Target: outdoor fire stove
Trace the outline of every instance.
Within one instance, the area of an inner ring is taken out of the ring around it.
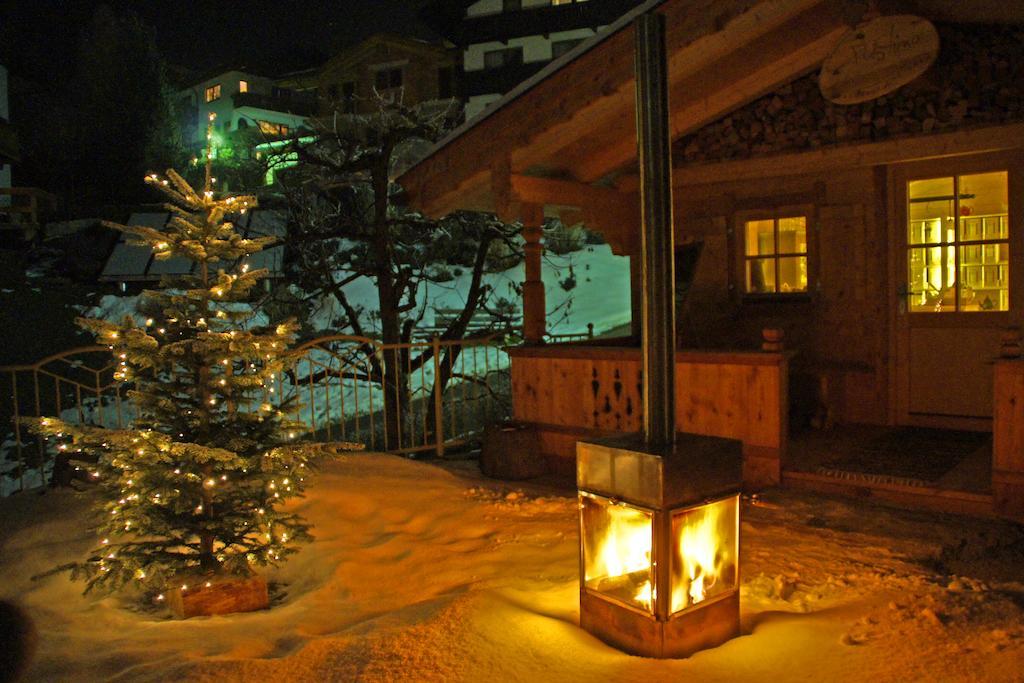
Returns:
[[[653,12],[636,17],[637,123],[641,182],[643,295],[642,299],[643,433],[614,440],[577,444],[577,479],[580,514],[580,626],[621,650],[650,657],[685,657],[700,649],[719,645],[739,633],[739,494],[742,481],[742,445],[737,441],[694,435],[677,435],[675,427],[675,355],[674,235],[664,17]]]
[[[698,650],[719,645],[739,633],[739,489],[742,466],[741,443],[732,440],[680,434],[674,446],[653,454],[641,437],[577,444],[577,477],[579,492],[581,553],[581,627],[611,644],[634,654],[653,657],[685,657]]]

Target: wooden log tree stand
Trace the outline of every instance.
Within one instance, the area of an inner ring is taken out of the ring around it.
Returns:
[[[261,575],[242,576],[226,575],[199,575],[179,577],[174,588],[167,593],[167,604],[172,613],[180,620],[198,616],[212,616],[261,610],[269,608],[269,594],[267,581]]]

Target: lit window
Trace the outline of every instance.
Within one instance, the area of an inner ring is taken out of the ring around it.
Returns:
[[[908,230],[907,239],[908,307],[911,312],[972,312],[1009,310],[1009,247],[1008,174],[1004,171],[916,180],[908,182],[907,203]]]
[[[283,137],[288,135],[290,131],[289,127],[283,124],[262,120],[258,120],[257,123],[260,130],[263,134],[270,136],[278,136]]]
[[[216,100],[221,97],[221,84],[218,83],[205,89],[205,102],[211,102]]]
[[[245,80],[240,80],[239,83],[239,91],[240,93],[244,93],[248,92],[248,82]]]
[[[484,53],[484,65],[486,69],[493,69],[511,65],[518,65],[523,63],[523,47],[511,47],[502,49],[489,51]]]
[[[807,239],[806,216],[790,216],[745,221],[743,225],[745,292],[753,294],[784,294],[806,292],[808,280],[807,269]]]

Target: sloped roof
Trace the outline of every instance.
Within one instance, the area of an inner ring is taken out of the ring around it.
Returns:
[[[494,211],[505,199],[492,190],[505,174],[553,178],[587,184],[608,180],[635,165],[634,74],[632,18],[641,13],[656,11],[666,15],[673,138],[689,132],[819,64],[849,27],[844,4],[834,0],[650,0],[559,59],[500,100],[481,117],[474,119],[436,146],[433,152],[399,179],[414,205],[437,215],[459,208]]]
[[[624,199],[631,180],[635,190],[636,158],[633,19],[638,13],[659,12],[666,17],[669,64],[670,127],[673,141],[698,129],[782,85],[817,68],[842,36],[862,19],[865,7],[839,0],[651,0],[550,65],[436,145],[426,157],[398,178],[413,206],[436,216],[458,209],[505,212],[518,203],[584,206],[598,196],[614,207],[616,196]],[[955,22],[1017,22],[1024,19],[1024,4],[983,0],[967,3],[950,0],[915,0],[907,3],[906,11]]]

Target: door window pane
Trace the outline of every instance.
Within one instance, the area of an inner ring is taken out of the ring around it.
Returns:
[[[917,180],[908,182],[908,286],[909,310],[913,312],[971,312],[1004,311],[1009,309],[1009,244],[1008,175],[1005,170],[985,173]]]

